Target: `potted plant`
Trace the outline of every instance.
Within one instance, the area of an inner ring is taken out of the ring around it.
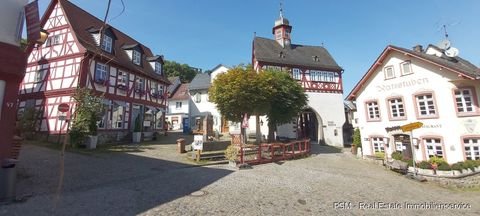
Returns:
[[[97,145],[98,141],[97,130],[98,129],[97,122],[97,117],[96,113],[92,112],[89,120],[88,131],[88,136],[87,134],[88,140],[87,138],[85,144],[87,148],[88,149],[95,149]]]
[[[74,93],[73,97],[76,103],[76,106],[71,128],[69,132],[70,142],[73,146],[84,145],[90,149],[96,148],[98,140],[97,133],[97,123],[98,117],[102,115],[101,111],[103,110],[103,95],[99,96],[95,95],[90,89],[78,87]]]
[[[134,129],[132,136],[133,142],[136,143],[140,143],[141,141],[142,132],[141,134],[142,123],[140,118],[140,114],[138,114],[135,120]]]
[[[357,150],[362,147],[361,140],[361,136],[359,128],[356,128],[353,135],[352,149],[351,150],[352,154],[357,155]],[[360,150],[361,152],[361,149]]]
[[[225,151],[224,150],[225,158],[229,161],[229,165],[233,167],[236,167],[236,162],[238,158],[238,149],[237,147],[233,145],[229,145]]]

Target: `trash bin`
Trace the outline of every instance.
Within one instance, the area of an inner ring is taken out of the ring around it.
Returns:
[[[187,152],[185,150],[185,139],[181,138],[182,139],[177,139],[177,152],[179,153],[183,153]]]
[[[16,196],[16,164],[19,160],[11,159],[6,159],[1,163],[0,174],[0,202],[10,202],[15,200]]]

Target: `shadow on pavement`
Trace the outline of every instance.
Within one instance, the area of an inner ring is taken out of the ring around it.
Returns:
[[[63,192],[56,210],[53,209],[54,199],[59,177],[60,151],[31,145],[24,145],[21,154],[20,163],[18,167],[19,177],[17,181],[17,196],[24,194],[33,194],[26,202],[7,205],[2,207],[0,214],[17,215],[136,215],[163,204],[191,194],[205,187],[230,174],[230,170],[201,167],[192,167],[191,165],[125,153],[89,155],[84,155],[67,152],[65,156],[65,174]]]
[[[325,154],[329,154],[342,153],[342,148],[335,147],[326,145],[312,144],[311,147],[311,153],[312,155]]]

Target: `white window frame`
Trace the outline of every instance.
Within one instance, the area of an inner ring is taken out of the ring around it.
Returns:
[[[161,74],[162,72],[162,66],[160,62],[155,62],[154,66],[155,64],[155,71],[157,74]]]
[[[392,98],[388,100],[390,112],[390,116],[392,119],[396,119],[403,118],[406,116],[405,113],[405,107],[402,98]],[[397,116],[394,115],[396,114]]]
[[[406,75],[413,74],[412,67],[411,68],[411,63],[410,61],[407,61],[400,63],[401,73],[401,75]],[[408,72],[404,69],[408,68]]]
[[[36,71],[35,76],[35,80],[33,80],[37,83],[39,82],[43,82],[43,81],[45,77],[47,69],[48,71],[49,65],[50,64],[41,64],[43,65],[39,65],[39,69],[40,70]]]
[[[112,51],[113,39],[109,36],[104,34],[102,39],[101,42],[101,49],[107,52],[111,53]]]
[[[371,137],[371,140],[373,153],[380,152],[385,152],[385,146],[384,142],[383,137]]]
[[[95,67],[95,71],[94,76],[95,81],[104,81],[104,82],[108,80],[108,65],[101,63],[97,62]]]
[[[463,142],[465,155],[465,160],[479,160],[480,158],[480,137],[471,137],[467,138],[463,138]]]
[[[53,35],[49,37],[48,38],[46,44],[46,46],[51,46],[55,45],[60,44],[60,35]]]
[[[428,161],[429,158],[436,156],[437,157],[445,158],[445,152],[443,148],[442,139],[440,138],[423,138],[423,142],[425,145],[425,155]]]
[[[128,80],[128,73],[123,71],[120,71],[118,72],[117,81],[118,79],[117,83],[120,84],[127,86]]]
[[[437,108],[436,108],[434,95],[432,93],[429,93],[425,94],[415,95],[417,106],[417,112],[419,117],[436,117],[438,114]],[[422,113],[422,111],[424,112],[426,113]]]
[[[145,79],[140,77],[137,77],[136,80],[135,85],[135,89],[138,90],[143,91],[145,88]]]
[[[385,79],[390,79],[395,78],[395,74],[394,67],[392,66],[386,66],[384,69],[384,73]],[[391,74],[388,73],[391,71]]]
[[[132,60],[134,64],[139,65],[141,64],[141,53],[135,50],[132,50]]]
[[[379,105],[377,101],[368,101],[367,103],[366,101],[367,115],[367,120],[372,121],[376,121],[381,119],[380,110],[380,109]]]
[[[296,80],[301,80],[301,70],[297,68],[293,68],[292,71],[292,78]]]
[[[114,103],[113,105],[112,114],[112,119],[114,123],[113,122],[112,128],[117,129],[123,129],[124,127],[125,108],[125,107],[122,106]]]
[[[455,101],[456,105],[456,109],[457,113],[471,113],[475,112],[475,104],[474,97],[472,89],[468,88],[460,88],[462,89],[458,89],[454,90]]]
[[[182,108],[182,102],[180,101],[181,102],[176,102],[176,109],[178,110]]]
[[[197,94],[196,92],[194,96],[195,102],[196,103],[201,103],[202,99],[201,101],[201,93],[197,92]]]

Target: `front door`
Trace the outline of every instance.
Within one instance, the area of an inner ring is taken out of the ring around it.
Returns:
[[[395,151],[402,152],[403,158],[413,159],[412,158],[412,152],[411,145],[410,136],[405,134],[397,134],[399,135],[394,135],[394,143]]]

